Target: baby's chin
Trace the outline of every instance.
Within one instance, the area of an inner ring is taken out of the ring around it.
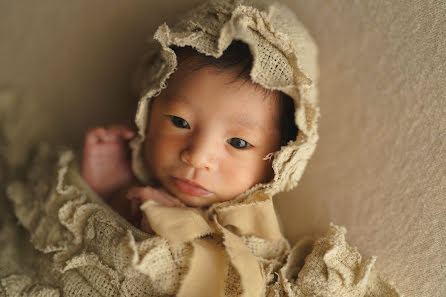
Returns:
[[[165,188],[168,192],[187,206],[192,207],[207,207],[215,203],[219,202],[218,196],[214,193],[208,196],[202,197],[194,196],[183,193],[177,190],[178,189]]]

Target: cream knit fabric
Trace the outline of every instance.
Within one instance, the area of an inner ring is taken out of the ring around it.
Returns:
[[[400,296],[394,288],[379,278],[373,267],[376,258],[362,259],[358,251],[345,242],[345,229],[331,224],[327,235],[318,239],[302,239],[292,249],[281,235],[272,204],[273,195],[296,186],[317,142],[317,120],[319,113],[316,103],[317,67],[317,49],[307,32],[288,9],[277,3],[250,1],[208,1],[185,15],[181,22],[171,28],[164,24],[156,32],[142,72],[142,94],[136,117],[140,135],[132,142],[134,172],[143,183],[150,183],[150,177],[142,162],[141,149],[144,139],[150,100],[165,88],[169,77],[176,67],[176,56],[169,46],[193,46],[198,52],[219,57],[234,38],[247,42],[254,57],[251,79],[266,88],[279,90],[294,98],[296,107],[296,122],[300,130],[298,138],[272,155],[275,177],[270,183],[257,185],[231,201],[214,205],[208,209],[168,208],[149,202],[142,206],[157,236],[148,235],[133,227],[113,211],[84,183],[77,170],[74,154],[69,150],[59,154],[47,145],[27,144],[26,148],[21,147],[22,164],[13,163],[9,157],[18,147],[14,130],[4,129],[0,135],[8,145],[1,148],[1,165],[9,174],[3,178],[2,185],[9,183],[7,190],[15,216],[25,230],[17,230],[22,238],[29,237],[31,244],[18,248],[11,261],[1,257],[0,294],[8,296],[229,296]],[[18,234],[8,233],[2,228],[1,236],[10,239],[19,238]],[[0,111],[10,109],[10,105],[5,104]],[[21,259],[17,254],[32,256]],[[176,224],[169,225],[173,218],[177,219]],[[13,267],[6,265],[9,261],[14,263]]]

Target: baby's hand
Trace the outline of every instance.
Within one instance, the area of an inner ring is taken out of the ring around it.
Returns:
[[[107,129],[102,127],[95,128],[91,129],[86,133],[83,151],[82,176],[92,189],[105,199],[112,193],[118,189],[130,183],[134,177],[131,169],[130,152],[128,145],[129,140],[134,137],[136,133],[132,130],[123,126],[115,125]]]
[[[184,206],[184,204],[178,199],[171,195],[166,191],[162,189],[158,189],[147,186],[143,187],[134,187],[130,189],[127,193],[126,198],[131,201],[131,213],[132,217],[137,217],[141,216],[140,229],[148,233],[152,232],[150,225],[145,215],[141,213],[140,207],[145,201],[152,200],[166,206],[177,207]]]

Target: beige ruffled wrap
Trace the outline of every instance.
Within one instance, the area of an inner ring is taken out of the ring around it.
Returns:
[[[274,178],[270,183],[257,185],[231,201],[214,205],[207,209],[165,207],[149,201],[142,206],[156,235],[146,234],[130,225],[108,207],[85,183],[79,175],[73,153],[69,150],[59,154],[46,145],[30,145],[25,162],[19,166],[10,162],[7,157],[13,152],[16,134],[11,129],[0,134],[8,145],[0,150],[3,158],[0,165],[9,170],[8,195],[13,205],[14,213],[25,230],[19,230],[13,226],[13,219],[3,210],[6,222],[15,233],[7,232],[2,227],[0,236],[30,238],[31,244],[9,246],[1,250],[0,295],[11,296],[240,296],[248,297],[265,296],[307,297],[312,296],[400,296],[394,288],[379,278],[373,268],[375,257],[363,260],[357,250],[345,243],[345,229],[331,224],[327,235],[318,239],[302,239],[292,249],[281,234],[271,198],[278,192],[291,190],[298,182],[317,142],[317,119],[320,113],[316,104],[317,88],[317,49],[307,32],[288,9],[277,3],[253,1],[224,1],[206,2],[183,17],[180,23],[171,28],[164,24],[156,32],[141,73],[143,90],[136,117],[139,135],[132,143],[134,172],[143,183],[150,184],[152,180],[143,163],[141,150],[144,140],[149,102],[165,88],[169,77],[176,68],[176,56],[169,46],[192,46],[201,53],[218,57],[234,38],[248,43],[254,58],[251,79],[266,88],[283,91],[294,99],[296,107],[295,119],[300,131],[297,139],[268,157],[273,159]],[[26,260],[17,255],[27,255]]]

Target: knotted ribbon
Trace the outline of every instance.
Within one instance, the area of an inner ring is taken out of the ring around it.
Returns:
[[[184,207],[169,207],[161,205],[153,201],[148,201],[141,206],[141,210],[145,213],[153,231],[173,244],[190,242],[193,248],[192,258],[189,263],[189,268],[182,282],[177,297],[191,297],[224,296],[225,282],[228,269],[230,262],[239,274],[244,297],[257,297],[264,296],[265,279],[261,265],[251,251],[244,243],[241,237],[243,235],[250,235],[269,240],[278,240],[282,237],[271,198],[263,194],[257,194],[252,203],[232,205],[213,208],[206,211],[198,208]],[[217,240],[220,236],[223,240],[221,245]],[[206,235],[213,235],[211,238]]]

